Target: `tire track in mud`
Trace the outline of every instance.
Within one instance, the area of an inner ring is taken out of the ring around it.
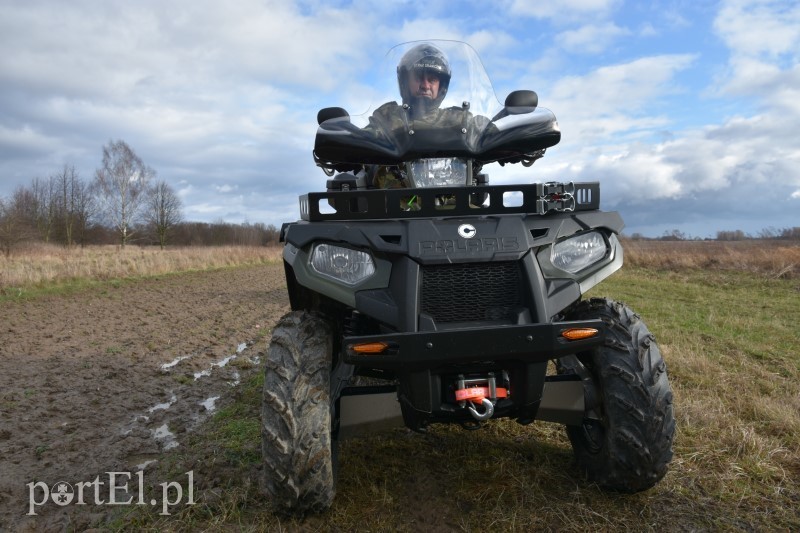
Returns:
[[[111,471],[130,472],[149,469],[163,452],[176,447],[230,397],[238,384],[258,369],[272,326],[288,308],[282,264],[169,276],[88,290],[74,295],[0,304],[0,530],[55,530],[87,526],[114,508],[98,506],[57,506],[49,502],[36,510],[38,516],[26,516],[29,506],[29,483],[40,480],[49,486],[60,481],[75,482],[90,481]]]

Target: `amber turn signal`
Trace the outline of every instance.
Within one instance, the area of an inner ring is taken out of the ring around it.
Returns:
[[[561,335],[566,339],[572,341],[576,340],[580,340],[590,338],[596,336],[599,332],[599,330],[592,328],[570,328],[562,331]]]
[[[386,350],[390,346],[386,343],[382,342],[376,342],[374,343],[367,343],[350,345],[349,348],[355,352],[361,354],[379,354]]]

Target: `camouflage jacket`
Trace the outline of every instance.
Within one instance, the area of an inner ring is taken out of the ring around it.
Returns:
[[[479,146],[481,134],[490,122],[486,117],[474,115],[467,110],[459,107],[453,107],[432,110],[422,116],[415,116],[410,107],[405,107],[395,102],[388,102],[376,109],[364,130],[373,134],[390,147],[403,147],[408,145],[413,134],[419,136],[427,131],[441,133],[444,138],[456,139],[457,144],[466,146],[476,150]],[[402,170],[396,167],[374,166],[368,169],[372,186],[379,188],[403,188],[408,187]]]

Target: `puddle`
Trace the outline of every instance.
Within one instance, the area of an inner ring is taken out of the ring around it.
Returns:
[[[204,407],[208,412],[212,412],[216,409],[215,404],[215,402],[221,397],[217,396],[214,396],[207,399],[202,402],[200,402],[200,405]]]
[[[179,445],[174,434],[170,431],[166,423],[153,431],[153,437],[157,440],[161,442],[164,450],[173,449]]]
[[[155,454],[147,454],[133,455],[128,457],[127,460],[130,465],[138,471],[143,471],[149,467],[149,466],[158,462],[158,457],[155,457]]]
[[[232,360],[236,358],[238,354],[234,354],[227,357],[218,362],[212,363],[210,368],[206,370],[199,372],[194,373],[194,380],[196,381],[202,377],[209,376],[214,367],[224,367]]]
[[[212,367],[215,366],[222,367],[226,366],[229,362],[237,357],[237,355],[231,355],[216,363],[212,363]]]
[[[137,465],[136,466],[136,467],[138,471],[142,471],[146,469],[149,465],[156,463],[158,461],[155,459],[151,459]]]
[[[191,355],[183,355],[185,356],[180,356],[172,361],[171,362],[162,364],[160,368],[161,368],[162,371],[170,370],[169,369],[175,366],[180,362],[191,357]]]
[[[136,425],[136,424],[141,422],[145,423],[149,422],[150,417],[146,415],[138,414],[140,415],[135,415],[129,425],[130,426]],[[126,435],[130,434],[133,428],[129,427],[126,430],[122,430],[121,434]]]
[[[167,409],[177,402],[177,398],[175,394],[171,390],[171,397],[169,401],[164,403],[160,403],[153,406],[148,409],[148,413],[152,413],[157,410],[165,410]]]
[[[224,383],[234,387],[240,384],[242,380],[240,369],[233,367],[222,376],[225,381],[217,382],[211,379],[198,389],[208,395],[218,393],[202,401],[190,400],[203,408],[202,412],[196,409],[186,412],[188,407],[183,385],[177,389],[168,391],[169,399],[151,406],[141,414],[134,416],[132,422],[121,430],[122,436],[130,436],[135,429],[149,431],[151,438],[158,442],[163,452],[180,446],[176,436],[170,429],[168,424],[171,417],[182,417],[185,422],[188,415],[188,427],[192,428],[199,424],[211,413],[215,412],[219,401]],[[192,373],[195,381],[211,375],[215,368],[223,368],[238,357],[257,364],[259,356],[249,357],[247,341],[237,344],[234,353],[212,363],[204,370]],[[184,360],[191,358],[196,354],[178,356],[172,361],[160,365],[161,372],[169,372]],[[140,464],[136,465],[139,470],[143,470],[158,460],[141,455],[137,459]]]

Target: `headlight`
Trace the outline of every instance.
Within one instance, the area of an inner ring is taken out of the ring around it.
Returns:
[[[375,272],[375,265],[371,256],[367,253],[338,246],[326,244],[316,244],[313,249],[310,261],[312,269],[321,275],[325,276],[349,285],[354,285],[372,276]]]
[[[453,158],[435,158],[433,159],[422,159],[414,161],[408,164],[408,172],[413,188],[447,187],[467,186],[467,161],[463,159]]]
[[[564,271],[574,274],[603,259],[607,253],[608,247],[605,238],[597,230],[566,239],[553,245],[551,261],[554,266]]]

